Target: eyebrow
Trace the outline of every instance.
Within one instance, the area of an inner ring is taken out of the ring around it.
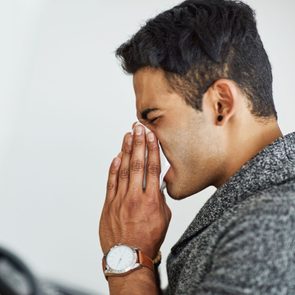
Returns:
[[[145,109],[145,110],[141,112],[141,118],[145,120],[149,119],[147,118],[148,114],[150,114],[152,112],[159,110],[158,108],[149,108]]]

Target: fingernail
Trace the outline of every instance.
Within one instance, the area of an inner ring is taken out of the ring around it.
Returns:
[[[128,145],[132,145],[132,136],[128,136],[126,141]]]
[[[154,134],[151,132],[150,131],[147,135],[148,140],[149,142],[153,142],[154,140]]]
[[[119,166],[121,159],[117,157],[115,159],[114,157],[113,164],[116,168],[117,167]]]
[[[133,130],[136,125],[137,123],[138,125],[138,121],[137,121],[132,124],[132,128]]]
[[[143,127],[139,125],[138,124],[135,128],[135,134],[137,135],[141,135],[143,131]]]

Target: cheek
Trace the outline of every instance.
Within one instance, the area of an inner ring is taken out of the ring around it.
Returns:
[[[190,175],[191,176],[197,173],[197,170],[203,169],[206,164],[208,157],[207,157],[209,152],[208,147],[205,143],[195,138],[187,137],[178,138],[172,143],[174,144],[171,148],[172,158],[175,170],[179,177],[186,176]]]
[[[161,129],[159,128],[155,133],[162,147],[164,153],[168,159],[171,163],[171,165],[178,173],[183,171],[183,166],[191,165],[190,164],[195,152],[194,147],[195,143],[192,139],[190,134],[184,130],[174,129],[168,128],[170,129]]]
[[[189,164],[191,159],[192,154],[191,156],[190,146],[184,140],[180,138],[175,136],[176,137],[172,137],[169,141],[165,142],[164,148],[166,152],[166,154],[168,158],[171,163],[172,168],[174,169],[177,174],[182,173],[185,166],[186,168]]]

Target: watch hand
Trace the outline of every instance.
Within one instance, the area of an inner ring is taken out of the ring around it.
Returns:
[[[122,259],[121,257],[118,262],[117,267],[118,268],[120,263]]]

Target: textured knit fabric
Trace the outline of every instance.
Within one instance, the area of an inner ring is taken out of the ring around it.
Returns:
[[[181,238],[172,249],[167,261],[167,268],[169,285],[164,294],[201,295],[216,295],[263,294],[272,295],[295,294],[295,132],[278,139],[266,147],[246,163],[223,185],[210,197],[198,213]]]

